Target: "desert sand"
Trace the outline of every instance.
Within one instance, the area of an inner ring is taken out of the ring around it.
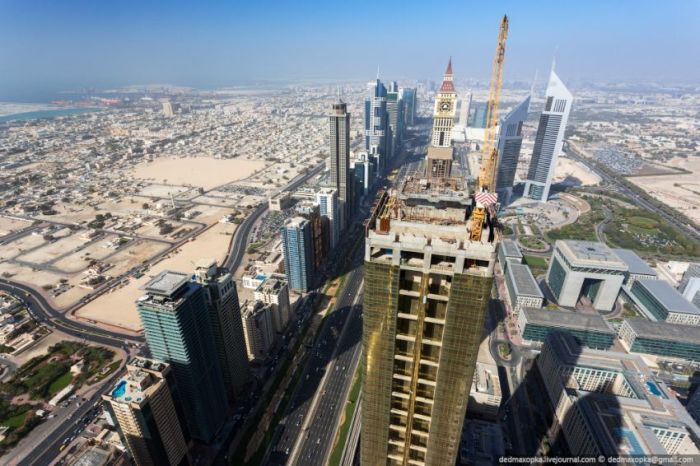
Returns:
[[[160,181],[167,180],[167,184],[174,185],[193,185],[207,189],[249,177],[255,171],[265,168],[265,162],[236,159],[216,159],[208,157],[187,157],[183,158],[159,158],[153,162],[139,164],[134,169],[133,176],[140,179]]]
[[[187,243],[175,253],[171,253],[169,257],[156,264],[142,277],[138,279],[133,279],[126,285],[105,294],[96,299],[77,311],[77,316],[106,324],[119,326],[138,332],[142,327],[135,303],[138,298],[144,294],[142,287],[153,277],[164,270],[169,270],[189,272],[194,270],[194,265],[198,260],[213,258],[220,261],[225,258],[232,235],[237,227],[233,224],[217,224],[199,236],[193,241]]]
[[[700,185],[700,157],[692,157],[687,159],[677,158],[672,159],[667,165],[672,167],[681,168],[694,172],[690,174],[676,174],[661,176],[629,177],[627,179],[643,189],[651,196],[671,206],[687,216],[695,222],[700,222]]]
[[[583,186],[589,186],[598,184],[601,180],[599,176],[590,170],[581,163],[566,157],[560,156],[557,159],[557,164],[555,168],[553,179],[554,183],[560,182],[564,180],[569,176],[580,180]]]

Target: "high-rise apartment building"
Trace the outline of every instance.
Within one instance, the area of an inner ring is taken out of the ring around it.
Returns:
[[[403,136],[403,106],[400,97],[400,91],[396,81],[389,82],[389,88],[387,92],[387,107],[388,123],[391,130],[392,137],[391,146],[390,158],[397,156],[400,146],[401,140]]]
[[[465,97],[462,98],[460,108],[458,120],[458,125],[465,129],[468,125],[468,121],[472,99],[472,93],[468,92]]]
[[[471,118],[471,122],[470,127],[475,128],[486,128],[488,115],[488,104],[479,102],[480,103],[474,103],[473,106],[474,110]]]
[[[639,355],[589,349],[581,346],[574,336],[561,332],[548,334],[537,362],[537,367],[546,390],[545,398],[553,413],[554,421],[547,434],[556,454],[563,450],[567,455],[593,457],[646,457],[666,455],[698,455],[700,428],[663,382],[651,370]]]
[[[403,117],[404,127],[413,126],[415,123],[417,109],[416,92],[416,88],[407,88],[403,87],[399,89],[399,98],[402,104],[403,109],[402,113]]]
[[[322,188],[316,194],[316,201],[319,207],[319,212],[323,222],[324,240],[324,248],[328,251],[336,247],[339,242],[341,226],[340,204],[337,190],[332,188]],[[354,179],[352,177],[349,184],[353,183]],[[348,192],[353,192],[353,189]]]
[[[314,271],[319,270],[323,263],[328,251],[327,246],[328,241],[324,241],[324,237],[328,238],[324,233],[324,226],[320,211],[320,207],[316,202],[315,197],[315,193],[312,192],[313,200],[302,200],[296,206],[295,210],[298,215],[308,220],[310,224],[312,242]]]
[[[246,351],[241,317],[240,306],[236,285],[230,272],[226,269],[218,266],[216,260],[207,260],[197,264],[194,276],[195,281],[204,287],[206,301],[209,306],[210,318],[215,346],[221,369],[225,388],[235,393],[239,393],[250,380],[251,376]]]
[[[291,289],[304,292],[308,291],[311,287],[313,282],[315,269],[314,264],[314,253],[311,222],[302,217],[294,217],[286,220],[282,228],[282,234],[285,272]]]
[[[387,161],[389,145],[388,141],[390,137],[390,129],[388,124],[387,105],[387,90],[383,83],[378,79],[367,84],[367,95],[365,99],[364,118],[365,148],[367,150],[369,157],[376,161],[376,176],[381,177],[384,173]]]
[[[147,343],[153,359],[170,364],[178,390],[189,434],[193,438],[207,443],[212,441],[223,423],[227,409],[227,398],[212,329],[211,318],[205,290],[200,284],[191,281],[189,274],[167,271],[163,271],[145,285],[146,294],[138,300],[137,304]]]
[[[254,294],[255,300],[272,305],[272,322],[274,331],[278,333],[282,333],[290,319],[291,315],[291,309],[289,297],[289,292],[287,280],[283,276],[273,275],[260,284]]]
[[[487,239],[493,237],[488,230],[478,242],[470,239],[472,201],[460,179],[446,178],[428,183],[425,179],[412,179],[405,182],[400,192],[385,193],[379,201],[370,221],[366,239],[363,332],[363,351],[364,363],[362,425],[362,464],[431,465],[454,464],[459,448],[459,441],[479,345],[484,331],[484,317],[493,280],[493,270],[496,259],[496,243]]]
[[[522,127],[527,118],[529,109],[530,97],[528,97],[517,105],[501,120],[499,129],[497,147],[499,156],[496,183],[496,189],[501,205],[506,206],[509,204],[512,193],[512,189],[519,160],[523,137],[522,132]]]
[[[176,390],[169,365],[162,362],[136,357],[127,363],[127,373],[108,394],[102,396],[108,411],[116,423],[120,436],[137,466],[152,465],[174,465],[186,464],[188,447],[178,415],[175,401],[171,390]]]
[[[572,105],[573,96],[565,86],[556,73],[552,69],[547,89],[544,110],[541,114],[524,192],[526,197],[543,202],[547,201],[558,156],[562,149],[565,131]]]
[[[248,358],[252,361],[262,361],[266,359],[275,341],[275,337],[273,319],[273,308],[271,304],[267,304],[260,301],[254,301],[245,304],[242,314],[244,331],[246,336],[246,345],[248,354]]]
[[[354,212],[353,175],[350,170],[350,122],[351,116],[347,111],[346,103],[339,101],[334,104],[329,118],[330,124],[330,170],[332,186],[336,189],[338,201],[338,231],[344,230]]]

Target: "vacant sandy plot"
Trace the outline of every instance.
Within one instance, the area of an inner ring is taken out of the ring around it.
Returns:
[[[147,240],[135,240],[125,247],[119,249],[117,253],[106,261],[114,266],[105,272],[112,277],[118,276],[139,265],[169,248],[169,244]]]
[[[33,286],[37,289],[40,289],[45,286],[49,286],[53,287],[59,283],[60,279],[65,278],[64,276],[50,272],[41,270],[35,270],[29,267],[3,262],[0,265],[0,275],[7,273],[12,280]]]
[[[686,159],[675,158],[667,165],[692,171],[692,174],[676,174],[661,176],[629,177],[628,180],[645,190],[648,194],[676,209],[686,215],[695,222],[700,222],[700,176],[700,156]]]
[[[600,183],[601,179],[598,175],[593,172],[580,162],[573,160],[569,158],[560,156],[557,160],[557,165],[554,172],[553,181],[555,183],[563,181],[569,176],[580,180],[582,185],[585,186],[595,185]]]
[[[138,279],[133,279],[126,285],[102,296],[80,309],[77,313],[79,317],[104,323],[119,326],[138,331],[142,328],[135,303],[138,298],[144,294],[141,288],[154,276],[163,270],[192,271],[195,263],[201,259],[214,258],[221,261],[225,256],[236,225],[230,224],[217,224],[192,241],[187,243],[176,252],[171,254],[165,259],[155,265],[142,277]]]
[[[32,222],[27,220],[20,220],[2,216],[0,216],[0,237],[7,235],[11,233],[16,232],[31,226]]]
[[[80,233],[77,233],[58,240],[24,255],[19,256],[18,259],[35,264],[44,264],[53,260],[65,254],[69,253],[86,244],[89,240],[82,238]]]
[[[166,184],[185,185],[192,185],[210,189],[216,186],[248,177],[256,171],[265,167],[265,162],[234,159],[217,159],[205,157],[188,157],[184,158],[160,158],[153,162],[140,164],[134,168],[134,176],[140,179],[167,180]]]
[[[15,258],[24,252],[34,248],[36,248],[46,243],[46,242],[42,237],[42,235],[29,234],[4,245],[0,245],[0,260]]]
[[[184,186],[179,186],[164,184],[153,184],[145,187],[141,189],[140,194],[142,196],[148,196],[160,198],[170,198],[171,194],[174,197],[178,197],[180,194],[188,192],[191,188]],[[150,200],[147,202],[151,202]]]

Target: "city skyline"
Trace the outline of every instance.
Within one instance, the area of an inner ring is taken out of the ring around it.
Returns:
[[[689,58],[700,44],[691,24],[700,11],[698,2],[673,2],[673,8],[651,2],[635,2],[633,9],[624,3],[590,2],[560,6],[551,1],[522,4],[510,1],[491,6],[449,2],[450,16],[416,3],[397,3],[371,7],[386,20],[380,31],[370,31],[361,17],[368,4],[358,3],[346,9],[309,1],[300,6],[283,4],[262,11],[259,6],[198,4],[183,9],[183,5],[121,3],[116,9],[79,1],[60,5],[39,1],[5,3],[0,9],[0,40],[13,46],[0,49],[0,60],[7,65],[0,81],[1,100],[27,100],[34,93],[48,93],[84,87],[107,87],[155,83],[207,88],[277,80],[362,79],[375,73],[379,64],[381,75],[402,79],[438,78],[433,71],[441,67],[443,58],[430,55],[433,41],[423,34],[401,34],[410,29],[427,32],[438,27],[444,31],[441,41],[447,41],[446,52],[452,55],[462,76],[486,80],[494,44],[487,32],[504,12],[514,18],[509,46],[511,54],[505,73],[505,80],[531,81],[536,70],[546,70],[555,55],[562,77],[586,81],[665,81],[692,82],[700,78],[700,67]],[[354,28],[353,38],[344,45],[344,54],[335,54],[327,38],[341,13]],[[385,49],[369,46],[367,37],[377,37],[401,37],[392,53]],[[247,40],[257,33],[260,37],[252,43]],[[427,57],[424,61],[413,60],[416,55]]]

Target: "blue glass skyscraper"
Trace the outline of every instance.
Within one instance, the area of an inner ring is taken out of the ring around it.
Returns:
[[[309,220],[302,217],[294,217],[287,220],[282,228],[282,235],[284,255],[285,272],[291,289],[304,292],[309,291],[312,285],[314,273],[314,257],[312,233],[312,226]]]
[[[170,364],[178,391],[185,422],[191,438],[210,443],[224,422],[227,410],[227,398],[211,325],[211,318],[203,287],[192,281],[189,274],[167,271],[163,271],[145,286],[146,294],[137,303],[138,311],[142,321],[147,344],[153,358]]]
[[[370,157],[377,161],[377,177],[381,177],[386,166],[386,159],[389,155],[389,145],[390,129],[388,124],[387,101],[387,90],[383,83],[378,78],[376,81],[370,82],[367,86],[368,92],[365,100],[364,119],[365,147]]]

